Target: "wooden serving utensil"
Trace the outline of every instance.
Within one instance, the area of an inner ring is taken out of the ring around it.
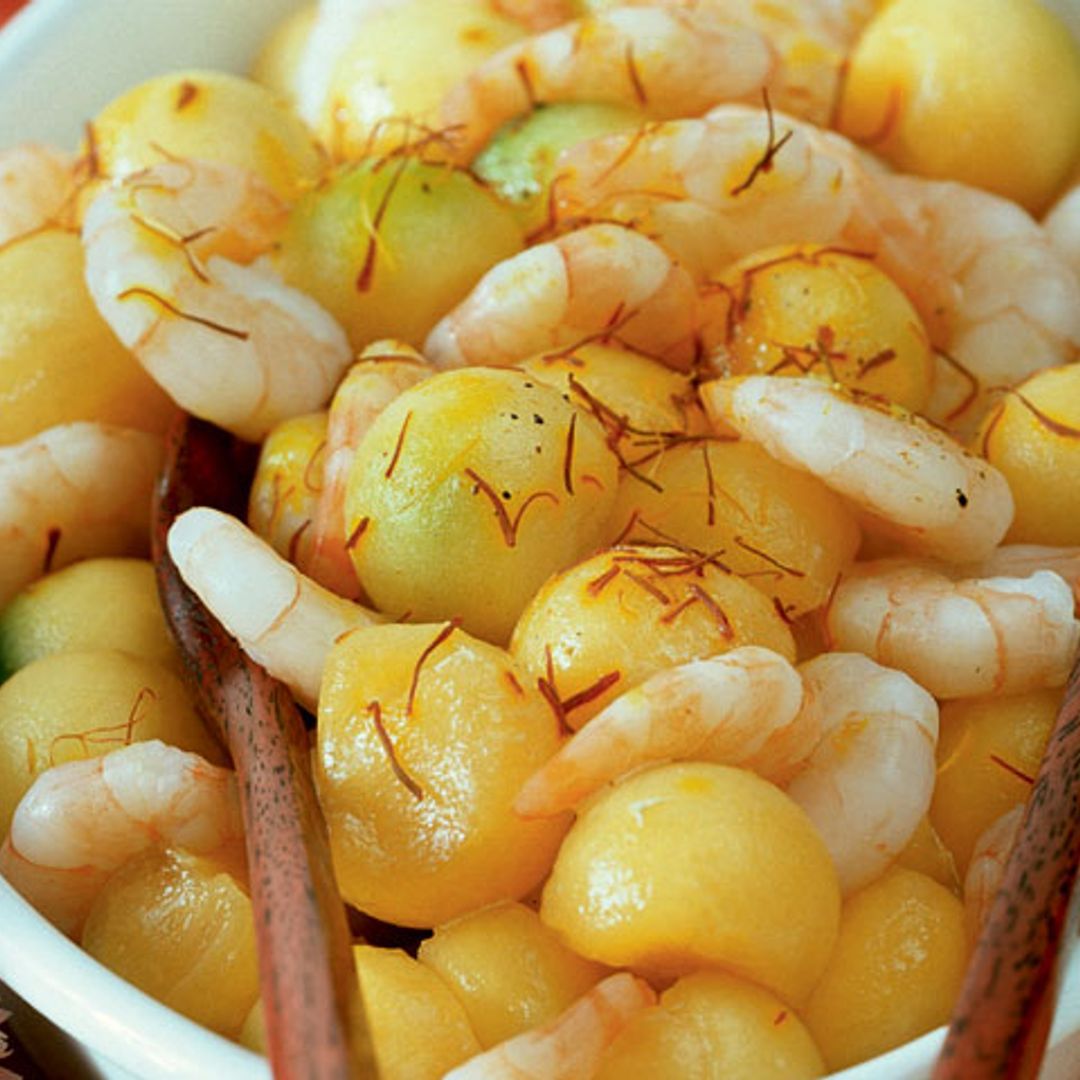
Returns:
[[[1080,864],[1080,659],[1073,670],[996,897],[973,954],[943,1048],[933,1073],[934,1080],[969,1080],[1026,1078],[1036,1076],[1048,1039],[1052,1017],[1055,974],[1061,953],[1070,898]]]
[[[152,546],[161,600],[203,712],[229,750],[238,776],[257,935],[262,993],[271,1063],[276,1077],[336,1080],[376,1074],[368,1038],[353,1046],[349,1032],[363,1027],[345,912],[334,881],[325,826],[311,784],[307,736],[302,719],[288,691],[248,657],[183,582],[166,549],[166,535],[174,518],[193,505],[207,505],[243,516],[257,449],[202,421],[184,417],[172,431],[153,507]]]

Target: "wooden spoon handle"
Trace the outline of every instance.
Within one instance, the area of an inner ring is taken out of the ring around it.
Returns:
[[[270,1055],[275,1077],[345,1080],[352,1076],[375,1076],[368,1039],[359,1047],[350,1046],[350,1016],[360,1016],[345,913],[333,876],[326,831],[310,779],[307,735],[296,707],[285,688],[249,659],[182,581],[166,549],[167,530],[177,515],[192,505],[211,505],[243,516],[255,451],[205,422],[184,418],[170,436],[163,475],[154,499],[152,537],[153,553],[163,605],[203,711],[229,748],[239,781],[260,964],[261,985]]]
[[[1080,661],[1072,673],[1012,851],[1007,862],[1002,882],[973,954],[942,1052],[933,1071],[934,1080],[974,1080],[1036,1076],[1047,1042],[1053,1010],[1053,986],[1069,904],[1080,861]]]

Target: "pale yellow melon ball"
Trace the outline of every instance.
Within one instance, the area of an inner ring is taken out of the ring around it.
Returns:
[[[902,171],[960,181],[991,190],[1014,200],[1035,213],[1045,208],[1068,177],[1080,150],[1080,50],[1062,21],[1035,0],[892,0],[870,24],[852,53],[838,116],[838,129],[886,157]]]
[[[318,4],[312,3],[300,8],[279,24],[265,42],[252,66],[250,74],[252,79],[261,84],[295,108],[299,95],[299,76],[303,58],[318,12]]]
[[[421,944],[418,959],[439,975],[451,987],[463,1005],[483,1049],[551,1021],[610,972],[605,967],[575,954],[541,921],[535,911],[519,903],[504,903],[488,907],[436,928],[433,936]]]
[[[962,903],[947,889],[917,872],[896,868],[846,900],[837,943],[826,970],[802,1015],[830,1070],[838,1070],[887,1051],[948,1021],[968,960]]]
[[[541,916],[575,951],[610,965],[658,975],[676,975],[717,966],[756,982],[796,1005],[806,998],[828,963],[838,925],[840,898],[835,869],[821,838],[804,812],[779,789],[747,771],[706,763],[664,765],[632,776],[587,802],[562,847],[542,897]]]
[[[639,1012],[606,1052],[595,1080],[656,1080],[669,1077],[684,1080],[712,1080],[715,1076],[731,1080],[805,1080],[825,1074],[821,1055],[802,1021],[781,999],[752,983],[718,971],[697,973],[682,978],[663,994],[657,1007]]]
[[[214,1031],[231,1037],[237,1034],[259,992],[254,920],[250,899],[229,864],[175,850],[149,852],[125,865],[111,877],[93,905],[83,931],[82,946],[96,959],[161,1002]]]

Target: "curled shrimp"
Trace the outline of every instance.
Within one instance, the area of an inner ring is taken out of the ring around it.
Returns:
[[[433,369],[415,349],[403,342],[379,341],[367,347],[342,380],[333,397],[329,412],[322,483],[312,527],[312,540],[308,556],[298,564],[314,581],[343,596],[354,598],[359,595],[359,583],[348,551],[344,507],[348,474],[358,445],[374,421],[387,405],[404,391],[430,375]]]
[[[458,160],[468,163],[503,123],[541,104],[563,101],[598,101],[637,107],[653,118],[698,115],[722,101],[759,100],[763,88],[775,82],[779,60],[769,40],[752,28],[736,25],[706,10],[671,10],[660,7],[618,8],[579,19],[504,48],[479,66],[445,96],[441,108],[441,125],[450,134]]]
[[[931,565],[901,560],[882,560],[859,565],[839,583],[825,612],[826,632],[834,647],[859,652],[908,673],[940,699],[1012,693],[1065,684],[1080,642],[1080,623],[1075,619],[1073,592],[1057,573],[1039,570],[1026,578],[1000,577],[956,581]]]
[[[751,769],[768,779],[779,781],[803,761],[820,736],[817,708],[794,668],[782,657],[767,649],[749,645],[708,659],[692,661],[664,670],[616,699],[573,736],[558,753],[529,779],[515,801],[515,811],[526,818],[558,815],[604,785],[641,766],[671,759],[707,760]]]
[[[169,552],[185,582],[253,659],[290,688],[304,707],[315,708],[326,656],[336,639],[350,629],[380,621],[372,612],[325,589],[308,579],[237,519],[216,510],[198,506],[180,515],[169,530],[167,542]]]
[[[969,939],[976,941],[989,914],[1003,877],[1008,857],[1019,833],[1024,814],[1024,807],[1021,803],[998,817],[982,832],[976,841],[964,880],[963,889],[965,916]]]
[[[1027,577],[1037,571],[1051,571],[1059,575],[1072,589],[1076,601],[1080,606],[1080,547],[1060,547],[1026,544],[1012,544],[998,547],[981,563],[966,565],[960,569],[960,576],[975,578],[1004,577]]]
[[[13,817],[10,832],[0,851],[0,873],[38,910],[64,932],[76,937],[97,895],[109,877],[127,861],[157,843],[183,848],[195,854],[214,854],[243,841],[243,829],[233,771],[211,765],[199,756],[154,740],[132,744],[100,757],[66,763],[42,772],[20,802]]]
[[[656,995],[645,981],[623,972],[608,977],[596,985],[551,1022],[500,1043],[447,1073],[444,1080],[577,1080],[594,1075],[605,1050],[639,1011],[656,1003]]]
[[[1051,241],[1050,235],[1021,208],[1008,200],[963,184],[884,174],[879,180],[917,229],[928,254],[952,284],[954,295],[947,311],[948,335],[936,342],[947,354],[947,362],[938,364],[939,375],[925,415],[967,436],[973,431],[1002,387],[1014,386],[1041,369],[1075,360],[1080,354],[1080,280]]]
[[[81,558],[103,555],[138,555],[147,551],[150,497],[164,453],[160,436],[92,422],[76,422],[50,428],[22,442],[0,448],[0,608],[21,589],[44,574]]]
[[[315,301],[286,285],[265,263],[241,265],[269,248],[285,218],[286,209],[257,178],[233,167],[169,160],[108,186],[92,203],[83,226],[87,284],[100,314],[156,381],[185,409],[250,440],[260,440],[280,420],[319,408],[325,403],[352,356],[343,330]]]
[[[45,146],[25,144],[0,151],[0,247],[13,240],[59,221],[70,206],[74,192],[73,163],[64,153]]]
[[[470,294],[432,329],[423,352],[442,369],[470,364],[505,365],[544,352],[571,347],[588,340],[616,338],[629,348],[685,368],[694,357],[696,322],[696,288],[691,278],[657,243],[621,225],[596,224],[569,233],[553,241],[535,245],[495,266],[484,276]]]
[[[875,879],[904,848],[929,807],[935,780],[935,750],[938,734],[938,708],[932,696],[904,673],[883,667],[862,655],[829,652],[801,666],[802,678],[819,702],[823,735],[802,770],[786,788],[788,795],[803,808],[816,826],[835,862],[842,891],[848,894]]]
[[[630,223],[658,241],[698,279],[705,281],[737,260],[769,247],[791,243],[837,244],[869,256],[905,290],[930,330],[944,334],[941,312],[955,299],[953,285],[928,259],[919,231],[880,182],[880,169],[849,140],[774,111],[731,104],[712,109],[706,117],[650,124],[638,131],[585,141],[559,155],[553,190],[553,224],[560,229],[598,220]]]
[[[966,562],[985,558],[997,546],[1011,523],[1015,506],[1006,480],[993,466],[965,451],[952,438],[920,418],[866,397],[858,397],[818,379],[761,376],[712,381],[701,388],[702,399],[711,418],[734,427],[740,434],[756,442],[780,462],[811,473],[863,510],[869,525],[894,538],[910,550],[949,561]]]
[[[1043,224],[1051,243],[1058,253],[1071,268],[1076,276],[1080,280],[1080,176],[1074,184],[1054,205],[1043,220]]]

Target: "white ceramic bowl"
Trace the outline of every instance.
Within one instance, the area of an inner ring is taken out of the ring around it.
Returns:
[[[152,75],[189,66],[244,72],[269,29],[301,0],[42,0],[35,0],[0,33],[0,147],[32,138],[74,148],[86,121],[119,92]],[[52,1073],[73,1080],[77,1075],[112,1080],[187,1078],[191,1080],[266,1080],[270,1071],[260,1058],[180,1017],[106,970],[50,926],[0,879],[0,980],[57,1027],[40,1024],[25,1024],[22,1033],[53,1059]],[[1080,1077],[1080,949],[1074,949],[1063,977],[1050,1054],[1042,1075],[1049,1080]],[[927,1076],[944,1037],[941,1028],[890,1053],[837,1075],[845,1080],[911,1080]],[[1046,0],[1047,4],[1065,16],[1080,40],[1080,0]],[[1074,917],[1069,937],[1075,939],[1077,921]],[[69,1046],[59,1046],[67,1032]]]

